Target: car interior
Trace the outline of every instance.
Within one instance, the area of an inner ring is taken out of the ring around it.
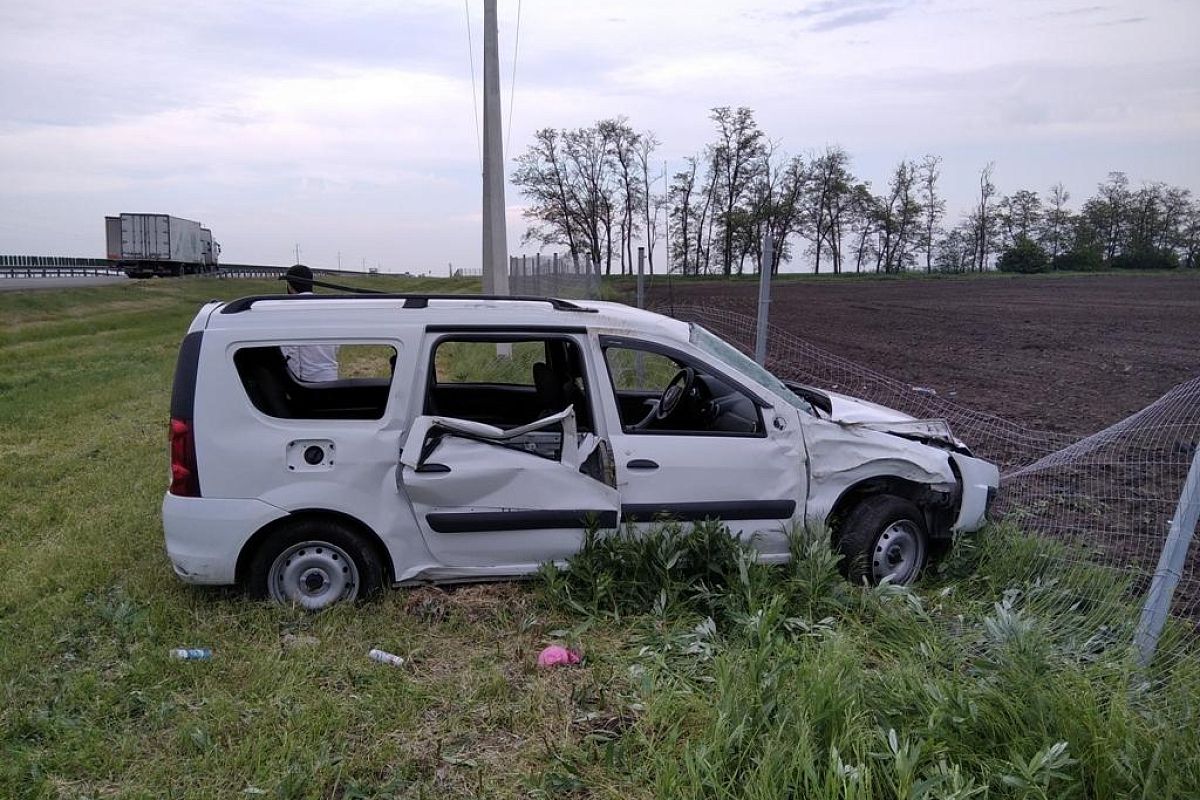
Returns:
[[[243,347],[234,354],[234,363],[248,397],[256,409],[269,416],[285,419],[381,419],[386,409],[391,385],[390,369],[395,357],[395,350],[389,347],[373,346],[377,360],[384,358],[380,353],[387,352],[385,366],[373,371],[377,374],[383,371],[388,377],[354,377],[325,382],[302,382],[293,375],[279,346]],[[353,346],[343,346],[338,360],[354,360]]]
[[[520,426],[556,413],[571,405],[575,408],[576,424],[580,432],[594,431],[582,360],[577,343],[567,338],[551,338],[502,341],[447,338],[437,342],[431,364],[424,413],[482,422],[504,428]]]
[[[698,366],[664,354],[623,347],[605,347],[605,358],[615,390],[622,427],[626,433],[731,434],[756,435],[762,432],[762,419],[757,406],[750,397]]]

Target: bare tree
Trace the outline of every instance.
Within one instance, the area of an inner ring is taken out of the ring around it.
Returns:
[[[673,256],[674,264],[669,265],[667,269],[673,269],[677,264],[682,274],[687,275],[692,262],[690,257],[692,250],[691,228],[695,213],[694,203],[695,199],[698,167],[696,157],[685,158],[686,169],[675,174],[667,191],[668,201],[670,205],[669,218],[675,219]],[[693,268],[693,274],[698,270],[698,259]]]
[[[987,269],[995,225],[993,217],[994,211],[993,197],[996,191],[992,178],[994,171],[994,162],[990,162],[981,170],[979,182],[980,187],[979,200],[970,217],[975,246],[976,259],[975,264],[977,270],[981,272]]]
[[[848,168],[849,156],[844,149],[835,146],[826,148],[824,152],[812,159],[804,208],[805,225],[803,234],[811,240],[814,257],[814,272],[820,274],[822,254],[832,248],[831,257],[835,258],[835,272],[840,268],[840,238],[842,217],[849,205],[848,198],[852,190],[852,178]]]
[[[530,223],[524,238],[546,244],[565,244],[572,255],[580,255],[580,204],[576,186],[561,148],[561,133],[553,128],[544,128],[535,134],[534,141],[524,153],[516,159],[517,168],[512,180],[530,202],[523,214]]]
[[[915,199],[914,186],[916,179],[916,166],[910,162],[902,160],[897,166],[889,183],[888,194],[877,204],[880,215],[879,248],[877,255],[877,271],[881,268],[886,272],[897,272],[906,270],[912,261],[910,250],[913,233],[920,211],[920,206]]]
[[[617,180],[614,174],[609,147],[604,128],[598,125],[563,133],[563,149],[571,172],[578,181],[579,209],[580,221],[590,248],[590,258],[597,262],[603,260],[606,274],[612,274],[614,214],[617,206]]]
[[[1129,210],[1132,200],[1126,173],[1114,171],[1109,173],[1107,180],[1099,185],[1099,196],[1088,201],[1090,208],[1086,210],[1097,225],[1102,236],[1105,260],[1111,260],[1122,251],[1127,227]]]
[[[939,221],[945,212],[946,201],[937,194],[937,182],[940,176],[940,167],[942,160],[941,156],[926,155],[919,166],[919,180],[924,220],[924,228],[921,240],[921,245],[925,252],[926,272],[932,272],[934,241]]]
[[[1067,207],[1070,195],[1062,183],[1056,183],[1050,188],[1049,207],[1043,218],[1043,232],[1041,238],[1043,245],[1047,251],[1052,265],[1064,249],[1071,222],[1071,213]]]
[[[751,199],[744,237],[746,254],[754,254],[757,267],[760,271],[765,268],[777,273],[781,263],[790,260],[789,237],[800,229],[802,209],[802,197],[809,177],[801,157],[788,158],[777,152],[777,146],[771,143],[756,172],[757,176],[751,190]],[[774,242],[772,262],[766,266],[762,262],[762,239],[769,234]]]
[[[649,274],[654,275],[654,251],[657,234],[658,213],[663,201],[661,196],[654,196],[651,189],[650,162],[653,155],[660,143],[652,131],[646,131],[639,134],[635,156],[640,168],[643,192],[644,232]]]
[[[848,207],[850,223],[849,227],[856,237],[856,244],[854,250],[855,272],[860,274],[864,261],[875,256],[878,225],[880,214],[877,204],[877,200],[871,192],[869,184],[860,182],[852,188]]]
[[[1011,247],[1023,239],[1033,241],[1036,233],[1040,228],[1043,216],[1042,203],[1036,192],[1022,189],[1002,199],[998,205],[996,215],[1004,234],[1003,247]]]
[[[738,222],[746,217],[734,213],[746,198],[755,175],[755,168],[760,162],[764,151],[763,136],[754,119],[752,109],[740,106],[735,112],[728,107],[717,107],[712,110],[711,119],[717,124],[718,138],[711,148],[712,169],[716,179],[713,186],[720,199],[722,234],[722,269],[725,275],[730,275],[734,256],[734,241]]]
[[[620,258],[622,275],[629,268],[631,274],[634,268],[633,253],[633,238],[638,226],[636,219],[640,214],[641,206],[644,200],[644,192],[637,176],[636,152],[640,137],[628,124],[626,117],[600,121],[597,126],[600,130],[619,181],[621,214],[619,226],[620,230]]]

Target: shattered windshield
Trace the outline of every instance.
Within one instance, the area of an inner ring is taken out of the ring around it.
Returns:
[[[815,411],[811,403],[792,392],[777,377],[733,346],[698,324],[690,323],[689,341],[694,345],[738,372],[750,378],[776,394],[790,404],[801,410],[815,415]]]

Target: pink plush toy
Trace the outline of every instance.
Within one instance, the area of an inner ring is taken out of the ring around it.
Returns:
[[[551,645],[542,650],[537,659],[538,666],[543,668],[564,665],[572,665],[580,663],[581,657],[579,653],[564,647],[557,645]]]

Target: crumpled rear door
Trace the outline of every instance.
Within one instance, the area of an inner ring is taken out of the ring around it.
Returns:
[[[447,566],[506,569],[521,573],[543,562],[563,559],[578,550],[589,525],[611,530],[619,523],[620,497],[616,489],[604,482],[606,456],[611,461],[607,443],[592,434],[578,435],[573,407],[525,426],[507,430],[468,420],[429,416],[417,417],[403,443],[397,476],[398,488],[409,498],[432,555]],[[561,430],[557,458],[547,458],[538,438]]]

